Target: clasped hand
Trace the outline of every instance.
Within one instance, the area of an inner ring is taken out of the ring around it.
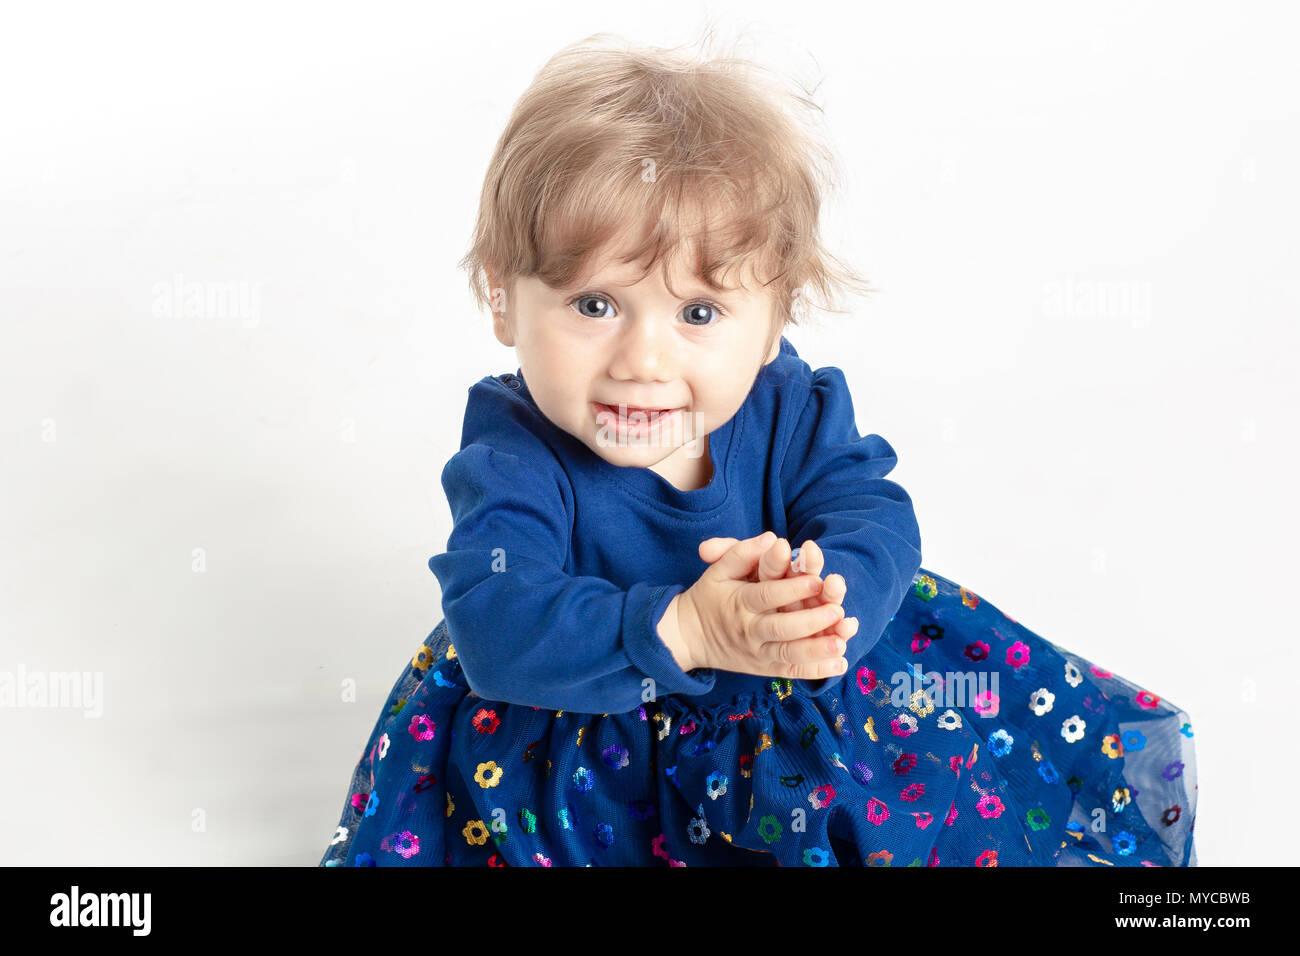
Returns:
[[[798,560],[792,564],[789,542],[770,532],[749,539],[711,538],[700,542],[699,557],[710,565],[696,583],[674,598],[664,616],[669,626],[660,625],[661,635],[684,670],[707,667],[741,673],[790,679],[818,680],[846,673],[847,661],[843,656],[848,640],[857,632],[857,619],[845,617],[842,605],[847,586],[839,573],[821,580],[824,557],[813,540],[803,542]]]

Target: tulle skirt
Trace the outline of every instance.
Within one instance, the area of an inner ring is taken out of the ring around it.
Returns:
[[[751,690],[719,703],[669,695],[619,715],[556,711],[478,698],[468,688],[444,620],[418,648],[396,682],[354,770],[338,827],[319,865],[381,866],[1192,866],[1196,792],[1190,717],[1170,701],[1038,636],[973,592],[923,567],[881,637],[856,668],[815,697],[793,682],[754,677]]]

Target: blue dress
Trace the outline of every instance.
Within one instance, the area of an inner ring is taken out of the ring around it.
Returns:
[[[320,862],[324,866],[626,866],[773,865],[800,866],[1194,866],[1195,768],[1189,716],[1161,697],[1039,637],[976,593],[920,566],[920,539],[909,496],[885,477],[897,459],[880,435],[859,436],[843,376],[834,368],[810,370],[784,338],[779,358],[763,368],[741,410],[709,438],[715,473],[707,488],[679,491],[650,470],[613,467],[540,415],[520,375],[489,376],[471,388],[462,447],[442,475],[455,520],[447,551],[429,561],[442,586],[445,616],[402,669],[356,766],[337,829]],[[816,539],[826,559],[823,573],[846,578],[845,612],[861,623],[847,650],[849,673],[826,682],[788,681],[712,670],[680,671],[653,629],[669,602],[706,569],[694,548],[706,536],[748,537],[769,529],[793,543]]]

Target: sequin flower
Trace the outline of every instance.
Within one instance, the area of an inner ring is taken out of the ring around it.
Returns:
[[[1073,743],[1083,738],[1086,727],[1086,723],[1082,718],[1077,715],[1073,715],[1062,722],[1061,736],[1068,742]]]
[[[408,731],[415,740],[425,741],[433,739],[436,729],[436,724],[425,714],[420,714],[413,717],[408,727]]]
[[[405,859],[409,859],[419,853],[419,837],[408,830],[405,830],[395,836],[394,843],[394,850]]]
[[[907,773],[917,765],[917,755],[910,753],[903,753],[893,761],[893,770],[895,774],[900,775]]]
[[[998,818],[1004,810],[1004,806],[1000,798],[994,794],[985,794],[979,800],[976,805],[977,811],[986,819]]]
[[[997,716],[1000,708],[1000,697],[988,689],[977,694],[973,703],[974,709],[979,716],[984,718]]]
[[[830,805],[835,796],[836,790],[829,784],[823,784],[813,789],[807,798],[815,809],[821,809]]]
[[[987,746],[990,753],[996,757],[1002,757],[1011,753],[1014,739],[1005,729],[1000,729],[988,736]]]
[[[894,735],[905,737],[917,732],[918,728],[918,724],[916,718],[910,714],[901,714],[891,720],[891,730]]]
[[[881,825],[889,818],[889,811],[886,804],[875,798],[871,798],[868,802],[866,815],[869,822],[875,825]]]
[[[1029,705],[1030,708],[1036,716],[1043,716],[1051,711],[1055,700],[1055,694],[1046,688],[1041,688],[1030,694]]]
[[[710,799],[716,800],[719,796],[724,795],[727,791],[728,779],[724,774],[715,771],[709,774],[706,780],[706,792]]]
[[[478,764],[474,779],[484,790],[498,785],[504,773],[503,769],[492,760]]]
[[[1006,653],[1006,663],[1014,669],[1019,669],[1029,662],[1030,656],[1030,647],[1021,641],[1015,641],[1008,649]]]
[[[488,734],[495,733],[500,724],[500,721],[495,711],[487,708],[480,708],[475,714],[472,720],[472,724],[477,731],[482,734]]]

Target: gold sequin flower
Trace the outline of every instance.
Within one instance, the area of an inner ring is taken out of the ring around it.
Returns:
[[[653,719],[658,728],[658,739],[662,741],[667,737],[671,729],[672,721],[670,716],[660,711],[653,714]]]
[[[935,706],[929,692],[919,689],[910,696],[909,708],[919,717],[924,717],[935,711]]]
[[[478,764],[474,779],[484,790],[498,785],[504,773],[503,769],[492,760]]]

